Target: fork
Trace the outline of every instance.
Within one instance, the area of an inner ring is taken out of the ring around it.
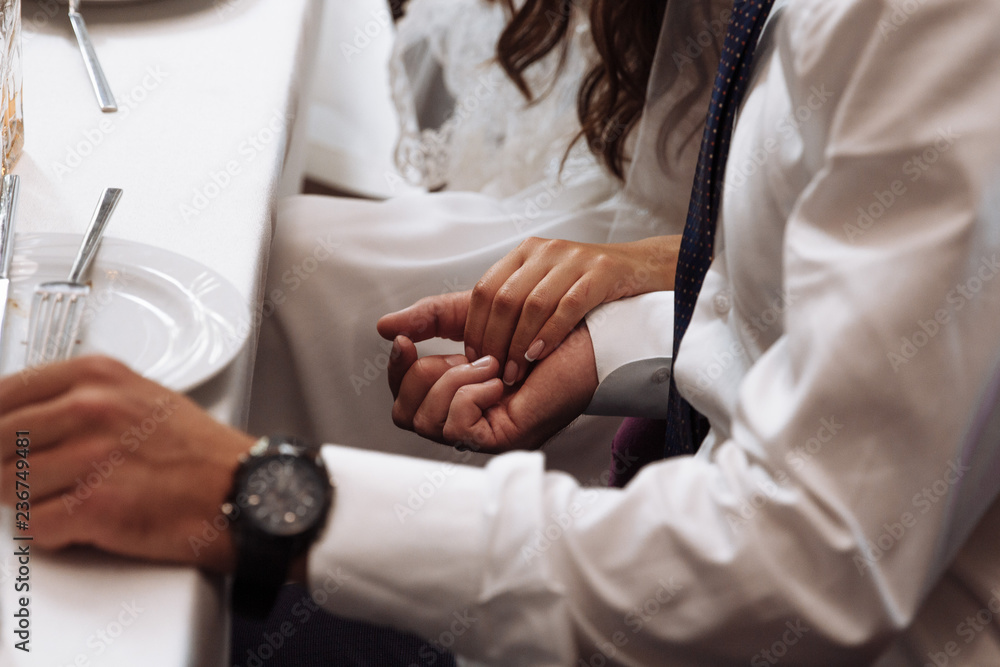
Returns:
[[[84,20],[79,11],[80,0],[69,0],[69,9],[68,14],[92,84],[103,112],[112,112],[117,111],[117,104],[99,61],[92,43]]]
[[[104,192],[77,254],[67,281],[42,283],[35,290],[29,322],[28,343],[26,366],[33,367],[69,358],[79,331],[87,298],[91,290],[90,285],[80,283],[97,250],[104,231],[122,195],[122,189],[108,188]]]

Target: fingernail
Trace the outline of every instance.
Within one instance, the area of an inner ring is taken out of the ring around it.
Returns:
[[[400,338],[398,335],[393,341],[390,353],[390,359],[397,359],[401,353],[401,347],[399,342]]]
[[[450,355],[445,357],[445,361],[449,366],[453,367],[467,363],[467,361],[465,357],[461,355]]]
[[[533,342],[526,352],[524,356],[527,361],[532,362],[536,361],[544,349],[544,340],[538,339]]]
[[[466,358],[471,361],[477,359],[477,355],[474,349],[470,346],[466,346],[465,349]]]
[[[512,360],[507,362],[503,377],[503,381],[507,386],[513,385],[517,378],[518,368],[516,363]]]
[[[492,361],[492,356],[487,355],[473,362],[471,365],[476,368],[484,368],[489,367]]]

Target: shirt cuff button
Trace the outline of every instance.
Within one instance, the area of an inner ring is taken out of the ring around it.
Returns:
[[[713,300],[714,309],[718,315],[724,315],[728,313],[731,307],[731,300],[728,294],[724,292],[717,293]]]

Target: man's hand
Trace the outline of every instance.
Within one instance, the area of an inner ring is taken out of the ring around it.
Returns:
[[[389,369],[389,383],[394,396],[393,419],[397,425],[436,441],[491,453],[498,453],[515,449],[536,449],[583,412],[597,388],[596,366],[589,334],[584,325],[574,329],[561,345],[516,388],[505,387],[499,377],[499,364],[494,357],[484,357],[471,363],[462,355],[417,357],[417,352],[407,333],[420,341],[432,336],[461,339],[470,292],[463,292],[424,299],[408,309],[384,317],[378,324],[382,336],[395,339]]]
[[[0,379],[0,445],[2,502],[11,506],[20,501],[15,496],[16,465],[15,431],[29,431],[30,526],[36,543],[52,550],[75,544],[91,545],[111,552],[148,559],[197,565],[215,571],[231,571],[234,565],[234,550],[219,509],[228,494],[239,456],[253,445],[252,437],[220,424],[187,398],[139,376],[116,361],[99,357],[85,357]]]

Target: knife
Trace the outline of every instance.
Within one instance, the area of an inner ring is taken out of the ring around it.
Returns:
[[[2,186],[0,190],[0,355],[2,355],[2,349],[4,317],[6,312],[10,286],[10,269],[13,256],[13,249],[14,239],[13,226],[19,191],[19,176],[8,173],[3,179]]]

